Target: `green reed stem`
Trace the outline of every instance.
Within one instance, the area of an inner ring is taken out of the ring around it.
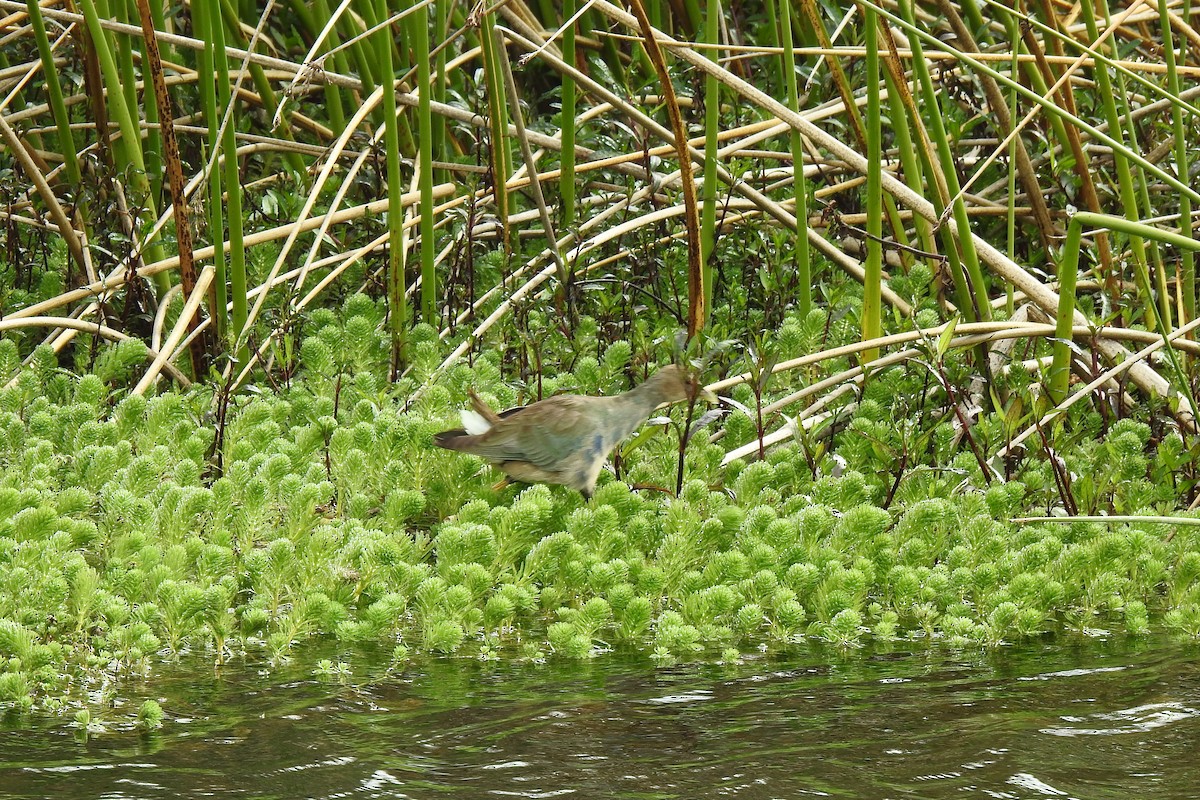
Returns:
[[[1051,401],[1057,405],[1065,399],[1069,388],[1072,343],[1076,302],[1075,292],[1082,239],[1082,223],[1076,214],[1071,219],[1057,269],[1059,302],[1057,311],[1055,339],[1053,346],[1053,358],[1047,385]]]
[[[761,45],[769,47],[780,46],[783,41],[781,23],[781,17],[775,0],[769,0],[765,3],[766,25],[761,28],[759,35]],[[771,61],[771,71],[779,70],[775,85],[785,84],[784,71],[785,64],[783,59],[777,62]]]
[[[162,121],[159,116],[158,105],[154,97],[156,91],[145,75],[145,94],[144,114],[145,118],[145,143],[143,148],[147,171],[147,177],[150,183],[153,196],[161,197],[164,172],[163,157],[163,143],[161,133]],[[148,60],[144,43],[138,47],[142,52],[141,64],[146,64]]]
[[[700,234],[701,257],[706,309],[712,309],[713,281],[713,250],[715,242],[716,210],[718,189],[717,168],[720,121],[720,84],[713,75],[706,75],[705,83],[705,153]],[[713,46],[705,51],[715,64],[719,59],[720,52],[715,46],[720,42],[719,25],[722,9],[720,0],[709,0],[706,13],[704,42]]]
[[[222,156],[224,195],[222,199],[227,204],[230,298],[232,305],[232,333],[239,346],[236,356],[240,363],[247,363],[250,351],[245,347],[247,334],[246,327],[248,316],[248,287],[243,230],[242,197],[235,136],[236,103],[232,102],[231,86],[220,0],[197,0],[207,4],[206,13],[213,50],[218,111],[224,116],[227,112],[230,116],[220,135],[219,150]]]
[[[144,38],[138,38],[137,43],[139,49],[144,98],[143,109],[146,123],[145,132],[144,156],[152,195],[156,198],[162,197],[162,189],[164,177],[164,146],[159,115],[159,104],[156,97],[157,89],[149,73],[149,60],[148,47]],[[127,21],[139,25],[139,14],[135,0],[127,0],[126,7]],[[128,42],[130,37],[121,37]],[[136,100],[132,108],[137,108]],[[136,99],[136,86],[133,94]]]
[[[107,33],[101,25],[101,18],[108,19],[107,9],[95,0],[82,0],[80,6],[108,89],[106,93],[110,117],[117,122],[121,135],[115,150],[120,171],[125,172],[138,196],[145,199],[145,220],[157,219],[156,204],[147,176],[141,145],[140,130],[121,90],[122,80],[112,44]],[[162,260],[165,256],[161,243],[154,241],[145,244],[144,257],[146,261]],[[158,272],[153,278],[156,289],[161,295],[171,286],[168,272]]]
[[[73,191],[77,191],[80,181],[80,172],[74,138],[70,126],[70,118],[64,100],[62,89],[40,6],[36,0],[27,0],[28,11],[42,65],[42,70],[50,107],[58,132],[58,148],[64,160],[64,166],[67,177]]]
[[[627,70],[623,53],[618,49],[615,38],[604,34],[608,31],[608,21],[593,8],[588,8],[579,21],[579,37],[599,38],[601,45],[601,57],[611,72],[616,85],[628,91],[630,81],[629,72],[636,74],[637,69]],[[634,64],[646,62],[640,55],[633,59]],[[661,24],[654,26],[662,31]]]
[[[365,45],[363,41],[356,41],[345,50],[339,50],[334,55],[334,70],[346,74],[350,72],[349,59],[354,59],[354,72],[362,82],[362,97],[370,97],[376,86],[370,72],[371,59],[364,53]],[[300,21],[300,28],[304,29],[311,41],[319,35],[330,16],[329,5],[325,0],[293,0],[287,5]],[[325,107],[329,109],[329,124],[337,131],[346,127],[346,110],[342,101],[341,91],[337,86],[325,85]],[[342,34],[347,41],[353,39],[356,33],[347,15],[343,13],[328,41],[329,48],[334,48],[340,40],[336,34]],[[230,1],[230,25],[237,18]]]
[[[389,246],[388,251],[388,279],[389,325],[391,336],[392,378],[396,377],[407,358],[407,342],[408,312],[406,296],[405,263],[403,244],[404,209],[401,202],[403,193],[400,157],[398,106],[396,98],[392,34],[390,26],[377,30],[372,36],[377,62],[383,83],[384,140],[387,166]],[[374,0],[376,18],[387,19],[390,14],[388,0]],[[428,84],[422,86],[422,94],[427,96]]]
[[[369,57],[365,53],[362,61],[355,60],[360,79],[363,83],[364,96],[370,96],[376,87],[384,84],[386,80],[378,54],[378,42],[372,34],[372,51]],[[361,19],[354,20],[343,17],[346,21],[348,36],[361,35],[364,29],[374,28],[378,22],[383,21],[379,17],[379,9],[376,0],[355,0],[354,6],[358,9]],[[383,126],[385,119],[385,110],[381,105],[372,111],[372,119],[376,125]],[[393,42],[393,65],[395,66],[396,51]],[[319,18],[316,23],[324,25]]]
[[[1145,242],[1140,237],[1132,236],[1129,241],[1133,259],[1135,281],[1143,298],[1143,306],[1147,314],[1146,323],[1151,328],[1155,327],[1154,295],[1150,285]],[[1098,96],[1112,136],[1123,143],[1124,139],[1113,87],[1107,67],[1099,64],[1093,72]],[[1138,202],[1129,161],[1115,150],[1113,156],[1124,215],[1132,221],[1139,221]],[[1100,37],[1091,0],[1084,0],[1081,5],[1083,18],[1090,38],[1094,42]]]
[[[509,200],[507,186],[512,167],[512,157],[508,135],[508,116],[502,72],[494,39],[488,33],[494,24],[494,14],[485,14],[482,19],[479,38],[482,49],[488,107],[488,122],[490,137],[490,150],[494,200],[506,252],[512,252],[509,227]]]
[[[127,35],[115,36],[115,56],[122,82],[120,89],[123,93],[126,105],[132,110],[138,108],[137,91],[137,73],[134,67],[131,37]],[[114,4],[108,7],[107,17],[126,23],[133,24],[136,18],[131,12],[131,4],[125,0],[110,0]],[[99,4],[104,5],[108,0],[99,0]]]
[[[428,5],[416,0],[417,10],[410,15],[414,57],[417,63],[417,83],[419,88],[418,119],[418,179],[420,198],[421,288],[422,321],[437,327],[439,316],[437,302],[438,283],[435,270],[432,149],[433,145],[431,102],[432,91]]]
[[[862,339],[867,340],[881,337],[882,241],[883,228],[882,209],[882,147],[880,93],[880,77],[877,15],[873,9],[864,6],[864,26],[863,35],[866,45],[865,75],[864,80],[867,98],[867,115],[865,129],[867,145],[866,207],[867,211],[865,275],[863,280]],[[878,347],[862,351],[862,358],[866,363],[879,357]]]
[[[1072,224],[1077,220],[1080,225],[1096,228],[1104,228],[1130,236],[1138,236],[1186,251],[1195,252],[1200,251],[1200,240],[1170,231],[1165,231],[1146,224],[1111,215],[1079,212],[1072,217]],[[1181,366],[1173,348],[1167,347],[1164,352],[1171,366],[1180,390],[1187,401],[1194,419],[1200,419],[1200,409],[1193,395],[1189,378]],[[1171,333],[1162,324],[1163,320],[1160,316],[1159,333],[1166,339]]]
[[[1073,215],[1072,219],[1079,219],[1082,225],[1092,228],[1103,228],[1130,236],[1138,236],[1192,252],[1200,252],[1200,240],[1170,231],[1163,230],[1141,222],[1136,222],[1117,216],[1079,211]]]
[[[278,99],[274,90],[261,65],[251,61],[246,64],[256,91],[259,95],[265,113],[273,118],[278,106]],[[229,43],[245,50],[249,45],[249,40],[240,25],[234,8],[230,0],[221,0],[221,8]],[[294,172],[304,174],[307,165],[299,153],[289,151],[284,153],[283,157]],[[289,141],[296,141],[286,114],[280,117],[278,135]],[[329,107],[331,128],[336,131],[344,128],[344,122],[338,123],[332,103]],[[337,87],[329,86],[326,92],[326,99],[329,100],[329,90],[333,90],[340,106],[340,96],[337,92]]]
[[[1167,0],[1159,0],[1160,23],[1162,39],[1162,48],[1166,63],[1168,91],[1178,98],[1181,88]],[[1195,260],[1192,251],[1184,249],[1181,253],[1178,271],[1179,281],[1179,291],[1182,297],[1183,315],[1182,323],[1188,322],[1195,317],[1196,307],[1195,284]],[[1188,146],[1189,142],[1181,105],[1172,104],[1172,125],[1175,148],[1175,172],[1180,179],[1187,179],[1189,174]],[[1180,223],[1182,235],[1190,238],[1192,234],[1192,202],[1186,195],[1180,195],[1179,202]],[[1180,51],[1182,57],[1186,57],[1187,47],[1183,45]]]
[[[686,19],[681,21],[686,25],[685,30],[694,33],[700,30],[702,18],[701,6],[698,0],[683,0],[683,4],[686,11]]]
[[[913,53],[912,68],[919,81],[923,100],[929,115],[928,128],[931,138],[936,145],[938,157],[947,192],[952,201],[952,210],[959,233],[955,243],[962,268],[955,274],[956,296],[960,312],[969,321],[990,320],[990,304],[965,205],[961,196],[955,163],[939,102],[927,64],[924,58],[921,37],[916,35],[917,27],[912,24],[913,8],[911,0],[901,0],[901,8],[911,49]],[[879,11],[873,4],[860,0],[864,6]]]
[[[569,229],[574,225],[576,200],[575,149],[576,136],[575,121],[577,98],[577,87],[573,75],[564,72],[561,77],[562,100],[560,118],[561,142],[559,190],[561,200],[560,221],[564,229]],[[571,23],[564,31],[562,41],[563,61],[574,67],[576,62],[576,23]],[[564,0],[562,13],[564,20],[569,20],[576,12],[576,0]]]
[[[1058,153],[1071,153],[1064,121],[1061,116],[1051,113],[1046,116],[1052,136],[1052,140],[1058,147],[1047,147],[1047,157],[1053,171],[1057,173],[1061,167]],[[1046,97],[1049,93],[1050,85],[1035,61],[1026,61],[1024,65],[1025,80],[1038,97]],[[1018,53],[1022,52],[1023,40],[1018,32],[1018,39],[1011,44]],[[1032,18],[1017,14],[1013,14],[1019,23]],[[1014,75],[1010,80],[1009,88],[1013,88],[1012,84],[1018,83],[1019,79]]]
[[[324,92],[330,128],[336,132],[345,129],[345,112],[342,95],[340,88],[332,85],[325,85]],[[312,6],[315,13],[314,19],[320,22],[323,28],[325,22],[329,20],[331,12],[326,0],[312,0]],[[336,49],[340,42],[337,24],[327,35],[324,46],[330,50]],[[344,70],[348,66],[344,53],[339,51],[333,57],[333,69]]]
[[[445,105],[447,98],[447,77],[446,73],[447,55],[447,48],[442,45],[449,35],[448,7],[450,3],[436,2],[435,7],[434,22],[435,62],[433,93],[433,99],[440,104]],[[440,161],[449,160],[450,156],[447,146],[447,119],[439,114],[433,118],[433,158]],[[434,169],[434,183],[446,182],[449,174],[445,169]]]
[[[1070,122],[1098,142],[1119,150],[1133,163],[1138,165],[1149,174],[1180,192],[1185,193],[1195,202],[1200,203],[1200,191],[1175,177],[1152,163],[1143,155],[1133,150],[1096,126],[1081,118],[1066,111],[1040,94],[967,53],[954,49],[919,27],[909,19],[898,16],[868,0],[859,0],[875,8],[882,17],[905,31],[911,41],[915,39],[927,42],[945,52],[952,53],[959,61],[970,66],[976,71],[990,75],[1001,84],[1011,88],[1024,98],[1038,105],[1054,119]]]
[[[813,281],[811,252],[808,237],[808,187],[804,172],[804,160],[803,141],[799,131],[793,128],[789,132],[789,140],[793,169],[793,187],[797,228],[794,250],[794,263],[797,271],[798,309],[802,319],[811,311]],[[778,0],[778,17],[780,24],[780,41],[783,48],[781,66],[789,108],[796,113],[800,112],[793,38],[791,0]]]
[[[1166,100],[1173,105],[1179,105],[1193,115],[1200,115],[1200,108],[1182,98],[1173,96],[1160,85],[1144,75],[1088,45],[1030,16],[1018,16],[1022,23],[1030,25],[1034,32],[1047,37],[1052,37],[1087,55],[1108,67],[1112,72],[1138,84],[1145,90],[1151,98]],[[992,9],[1011,15],[1012,11],[1007,0],[984,0]],[[1101,9],[1101,16],[1108,20],[1107,5],[1099,0],[1093,0],[1095,8]],[[1040,93],[1045,94],[1044,88]]]
[[[830,58],[825,62],[835,85],[842,97],[847,119],[855,142],[863,149],[867,147],[863,121],[854,98],[854,89],[837,58]],[[883,198],[884,210],[888,218],[892,236],[901,249],[908,246],[907,234],[895,199],[889,194]],[[801,0],[801,8],[817,35],[822,47],[827,49],[832,47],[832,42],[824,28],[821,11],[818,7],[816,0]]]
[[[530,143],[521,108],[520,97],[513,74],[502,34],[498,28],[492,28],[491,35],[495,38],[496,50],[499,57],[505,89],[515,128],[515,137],[520,147],[529,181],[529,188],[541,220],[548,250],[555,264],[558,276],[562,277],[567,275],[567,271],[553,226],[553,221],[542,190],[535,155]]]
[[[904,180],[916,193],[924,195],[926,191],[920,159],[917,153],[908,113],[914,106],[907,79],[892,37],[889,33],[878,31],[880,43],[888,47],[888,52],[882,63],[889,106],[888,122],[892,131],[895,149],[898,153]],[[921,248],[932,257],[938,252],[931,222],[918,215],[913,215],[912,222]],[[910,267],[913,255],[902,249],[898,253],[905,272]]]
[[[1008,189],[1006,230],[1007,238],[1007,255],[1015,264],[1016,252],[1016,217],[1017,151],[1019,145],[1015,136],[1009,148]],[[1012,50],[1011,54],[1010,71],[1014,80],[1018,78],[1020,66],[1019,53],[1019,21],[1015,15],[1010,15],[1007,21],[1008,32]],[[1015,310],[1015,295],[1012,281],[1005,281],[1006,299],[1005,308],[1007,316],[1011,318]],[[1010,90],[1008,99],[1010,119],[1015,125],[1019,119],[1019,108],[1017,94]],[[968,4],[974,8],[973,3]]]
[[[209,232],[215,249],[213,254],[215,306],[211,311],[219,337],[224,337],[230,328],[228,274],[225,244],[221,170],[213,167],[208,174],[207,208]],[[197,53],[198,87],[203,112],[208,125],[207,148],[208,153],[218,153],[220,149],[219,131],[221,115],[218,108],[215,84],[214,44],[210,29],[214,21],[209,18],[209,3],[197,2],[191,6],[192,24],[197,37],[206,43],[204,48]]]
[[[1170,328],[1173,316],[1170,292],[1168,288],[1162,251],[1152,239],[1145,244],[1149,259],[1144,272],[1147,286],[1151,285],[1151,274],[1155,289],[1145,292],[1145,306],[1148,313],[1146,318],[1148,327]],[[1128,141],[1137,142],[1139,138],[1132,107],[1126,94],[1126,85],[1122,76],[1117,74],[1116,92],[1121,109],[1121,118]],[[1152,217],[1156,215],[1155,205],[1150,194],[1150,184],[1143,169],[1136,165],[1133,169],[1138,198],[1145,217]],[[1155,315],[1162,321],[1154,323]]]

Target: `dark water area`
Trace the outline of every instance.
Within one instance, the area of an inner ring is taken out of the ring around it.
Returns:
[[[0,798],[748,798],[1081,798],[1200,798],[1200,649],[1164,639],[1108,641],[1078,638],[970,654],[937,648],[844,654],[817,650],[726,666],[658,666],[646,659],[609,654],[585,663],[509,664],[459,659],[417,661],[401,672],[353,676],[344,684],[313,677],[311,652],[285,668],[195,666],[149,682],[145,696],[159,698],[168,717],[162,730],[149,734],[112,729],[84,740],[67,720],[0,720]]]

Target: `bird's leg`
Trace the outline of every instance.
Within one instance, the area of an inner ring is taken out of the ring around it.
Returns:
[[[492,491],[496,491],[497,492],[501,491],[511,484],[512,482],[509,478],[505,477],[496,483],[491,487]]]
[[[641,483],[635,483],[630,487],[635,490],[647,490],[660,492],[673,497],[676,496],[675,493],[668,489],[657,485]]]

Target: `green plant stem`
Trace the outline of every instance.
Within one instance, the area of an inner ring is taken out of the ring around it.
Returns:
[[[631,0],[631,11],[637,20],[646,52],[658,75],[671,126],[680,173],[680,179],[685,209],[685,224],[687,232],[688,264],[688,338],[694,338],[703,329],[708,310],[704,302],[707,292],[704,286],[704,273],[702,268],[699,212],[696,201],[691,157],[689,152],[687,131],[682,119],[677,99],[664,58],[641,0]]]
[[[1009,151],[1008,188],[1006,229],[1007,239],[1007,257],[1015,263],[1016,255],[1016,198],[1017,168],[1016,163],[1018,142],[1014,137]],[[1009,39],[1012,44],[1010,71],[1014,80],[1018,77],[1020,65],[1019,58],[1019,21],[1015,14],[1008,17],[1008,27]],[[1015,310],[1015,294],[1013,284],[1009,281],[1005,281],[1006,301],[1005,306],[1006,316],[1011,318]],[[1010,91],[1008,101],[1010,103],[1009,116],[1012,121],[1018,120],[1018,104],[1016,92]],[[969,2],[970,7],[974,8],[974,2]]]
[[[279,103],[276,93],[260,64],[250,61],[246,65],[265,112],[274,117]],[[240,25],[236,13],[230,0],[221,0],[222,15],[225,23],[225,31],[230,37],[229,42],[244,50],[250,45]],[[287,151],[282,155],[294,173],[303,174],[307,166],[301,154],[291,151]],[[281,115],[278,135],[289,141],[296,141],[287,115]],[[331,105],[330,122],[333,129],[338,130],[345,126],[339,123]],[[329,89],[340,99],[337,86],[329,86],[326,93],[327,101]]]
[[[720,122],[720,84],[713,75],[706,75],[705,80],[705,155],[703,175],[703,190],[700,232],[700,256],[702,264],[705,308],[712,308],[714,247],[716,236],[716,211],[718,187],[717,169]],[[705,40],[711,47],[706,52],[715,63],[719,57],[719,50],[715,47],[719,42],[719,25],[722,9],[720,0],[709,0],[706,11]]]
[[[433,92],[433,99],[440,104],[445,105],[447,98],[447,76],[446,72],[447,50],[443,45],[448,34],[448,2],[435,2],[435,8],[433,41],[436,49]],[[440,114],[433,118],[433,138],[432,153],[435,160],[447,160],[450,155],[447,149],[447,119]],[[434,172],[434,183],[442,183],[447,181],[448,171],[437,168]]]
[[[1082,238],[1082,224],[1077,214],[1070,221],[1057,270],[1059,300],[1056,321],[1055,342],[1053,346],[1053,359],[1048,381],[1049,396],[1054,404],[1061,403],[1066,397],[1069,386],[1073,331],[1076,302],[1075,291]]]
[[[1012,135],[1014,118],[998,84],[987,75],[980,75],[977,79],[982,88],[998,132],[1009,139],[1009,158],[1015,160],[1015,168],[1025,189],[1026,200],[1032,211],[1032,217],[1044,250],[1049,251],[1055,234],[1055,229],[1043,191],[1021,135]],[[978,18],[978,13],[971,14],[973,4],[968,0],[937,0],[937,6],[940,13],[948,22],[957,39],[960,49],[974,53],[981,52],[972,29],[964,21],[959,9],[965,6],[965,15],[973,19]],[[981,37],[988,37],[990,32],[987,27],[975,28]],[[1011,45],[1015,51],[1019,37],[1019,27],[1014,38],[1010,38]]]
[[[1154,297],[1150,284],[1147,262],[1147,253],[1144,240],[1137,236],[1131,236],[1130,243],[1136,284],[1143,298],[1143,306],[1146,312],[1146,323],[1148,327],[1155,328]],[[1121,122],[1114,95],[1114,91],[1107,67],[1099,65],[1094,71],[1098,95],[1108,123],[1108,129],[1115,138],[1123,142]],[[1125,216],[1132,221],[1138,221],[1138,203],[1129,161],[1116,150],[1113,154],[1121,200]],[[1091,1],[1082,3],[1082,15],[1090,38],[1093,42],[1100,38]]]
[[[1080,225],[1105,228],[1132,236],[1138,236],[1191,252],[1200,251],[1200,240],[1169,231],[1165,231],[1142,223],[1115,216],[1085,212],[1079,212],[1074,215],[1073,220],[1078,219]],[[1193,395],[1189,378],[1182,368],[1173,348],[1167,348],[1166,355],[1179,386],[1180,391],[1188,402],[1193,419],[1200,420],[1200,408]],[[1160,318],[1159,334],[1166,340],[1173,334],[1165,329]]]
[[[417,10],[410,15],[414,57],[417,63],[417,84],[419,88],[418,121],[418,180],[420,196],[421,288],[422,320],[437,328],[439,316],[437,305],[438,282],[435,269],[433,181],[433,126],[430,100],[432,91],[428,5],[417,0]],[[536,169],[531,163],[530,172]]]
[[[561,75],[561,86],[562,98],[560,118],[561,142],[559,190],[561,201],[560,217],[561,225],[568,230],[575,224],[576,206],[575,144],[576,138],[575,121],[577,98],[577,87],[573,76],[568,73]],[[576,22],[571,22],[563,32],[562,45],[563,60],[574,67],[576,60]],[[576,12],[576,0],[565,0],[562,13],[565,20],[569,20]]]
[[[1180,97],[1174,97],[1159,84],[1120,61],[1115,60],[1091,45],[1069,36],[1056,28],[1046,25],[1032,16],[1018,16],[1019,21],[1032,27],[1035,32],[1069,43],[1072,48],[1104,65],[1127,80],[1133,81],[1143,88],[1150,96],[1168,101],[1173,105],[1179,105],[1191,114],[1200,116],[1200,108]],[[983,0],[986,4],[1003,13],[1010,14],[1012,10],[1005,0]],[[1107,6],[1100,0],[1092,0],[1095,7],[1101,9],[1101,15],[1108,21]],[[1044,87],[1040,94],[1046,95]],[[1030,80],[1030,85],[1034,87],[1034,82]]]
[[[482,50],[488,109],[488,118],[493,194],[505,252],[511,254],[511,245],[509,225],[509,200],[507,184],[511,172],[512,156],[508,139],[508,111],[504,100],[505,94],[501,70],[493,39],[489,33],[494,23],[494,14],[483,14],[478,32]]]
[[[898,154],[905,183],[916,192],[923,193],[925,189],[920,159],[917,153],[907,111],[913,107],[908,81],[892,36],[877,27],[878,39],[882,45],[887,47],[887,53],[881,52],[881,64],[889,105],[887,120],[893,136],[895,149]],[[920,247],[932,257],[936,252],[936,243],[931,223],[915,215],[912,220]],[[914,256],[906,249],[898,248],[898,255],[905,273],[911,265]]]
[[[956,58],[973,69],[990,75],[1003,85],[1013,89],[1024,98],[1039,106],[1053,119],[1070,122],[1100,143],[1121,150],[1124,155],[1151,175],[1191,198],[1193,202],[1200,203],[1200,191],[1175,177],[1151,162],[1144,156],[1115,139],[1097,126],[1061,108],[1042,94],[999,72],[969,54],[950,47],[909,20],[895,14],[868,0],[859,0],[874,7],[882,17],[901,28],[911,38],[930,43],[944,52],[952,53]]]
[[[164,163],[166,158],[162,127],[171,121],[161,119],[160,110],[161,104],[158,99],[159,87],[151,78],[148,66],[151,57],[148,48],[148,44],[143,36],[138,42],[144,98],[145,134],[144,155],[152,197],[161,198],[163,193]],[[137,0],[129,0],[126,4],[129,21],[136,22],[140,15]],[[151,22],[154,17],[151,11]],[[134,93],[136,99],[136,87]],[[136,108],[136,103],[132,107]]]
[[[778,46],[784,46],[785,39],[783,38],[782,15],[777,6],[777,2],[782,2],[782,0],[769,0],[765,3],[766,23],[761,30],[762,39],[760,43],[765,46],[773,47]],[[785,57],[777,62],[772,62],[771,66],[773,71],[777,70],[776,84],[786,84],[784,69],[786,65],[786,57],[789,51],[785,51],[781,54]],[[787,24],[790,31],[790,19]]]
[[[374,61],[373,52],[369,56],[366,49],[372,45],[360,39],[361,29],[356,29],[349,14],[342,14],[337,21],[337,30],[343,39],[351,42],[347,47],[349,54],[348,59],[345,50],[334,55],[334,68],[345,74],[350,72],[348,60],[353,60],[355,73],[361,82],[361,97],[369,97],[377,85],[372,70]],[[322,0],[311,3],[307,0],[290,0],[288,5],[311,40],[319,35],[328,16],[328,4]],[[372,0],[355,4],[364,14],[370,11]],[[327,101],[337,105],[341,103],[340,98],[333,98],[326,92]],[[238,19],[235,10],[233,18]]]
[[[230,325],[228,275],[224,229],[224,212],[222,198],[221,169],[215,167],[209,171],[206,199],[209,231],[214,247],[213,255],[215,307],[211,311],[219,337],[223,338],[228,333]],[[201,0],[191,6],[193,27],[197,36],[205,42],[205,46],[198,54],[198,88],[202,109],[207,125],[207,152],[215,154],[220,150],[219,132],[221,115],[218,109],[215,85],[214,42],[209,30],[214,21],[208,18],[209,2]]]
[[[864,79],[867,97],[867,116],[865,128],[868,162],[866,188],[867,230],[865,269],[863,284],[862,338],[866,340],[881,337],[882,232],[882,149],[877,15],[873,9],[864,6],[864,39],[866,43],[866,73]],[[873,348],[863,352],[864,361],[874,361],[880,352]]]
[[[65,103],[61,85],[48,38],[40,5],[36,0],[27,0],[27,6],[37,45],[51,110],[58,132],[59,150],[64,160],[64,166],[68,182],[74,187],[78,187],[80,180],[80,172],[74,138],[70,125],[70,119]]]
[[[331,85],[325,85],[324,92],[330,128],[335,131],[344,129],[346,120],[342,94],[338,87]],[[327,0],[311,0],[312,6],[315,12],[315,19],[324,22],[330,18],[330,12]],[[337,24],[328,34],[325,46],[332,50],[338,47],[340,40],[338,35]],[[334,68],[344,72],[348,67],[344,53],[340,51],[333,56]]]
[[[1082,224],[1089,227],[1104,228],[1130,236],[1139,236],[1157,241],[1167,245],[1195,252],[1200,251],[1200,241],[1171,231],[1166,231],[1141,222],[1132,221],[1122,217],[1081,211],[1076,213],[1073,218],[1078,218]]]
[[[543,194],[534,153],[529,141],[520,102],[520,98],[502,36],[499,30],[494,28],[490,34],[496,38],[496,51],[499,56],[508,101],[513,111],[512,117],[518,142],[521,149],[526,171],[529,177],[530,187],[543,227],[543,232],[547,242],[547,247],[554,262],[559,275],[563,275],[567,272],[554,229],[552,219]]]
[[[388,17],[379,18],[380,10],[376,0],[355,0],[351,8],[357,8],[361,19],[351,19],[345,15],[340,19],[347,24],[347,37],[360,36],[367,30],[373,29],[380,22]],[[374,34],[369,37],[373,44],[373,51],[370,58],[364,54],[362,60],[356,59],[356,63],[363,86],[364,93],[373,92],[375,88],[383,84],[386,77],[379,59],[378,44]],[[379,127],[385,123],[384,110],[381,105],[372,111],[372,119]],[[392,46],[393,51],[392,56],[394,67],[396,63],[396,49],[393,41]],[[320,28],[323,24],[320,19],[313,22]]]
[[[145,201],[147,219],[157,219],[156,205],[146,173],[139,128],[132,115],[132,109],[126,102],[124,93],[115,87],[121,87],[123,83],[108,35],[101,24],[101,19],[109,19],[106,6],[103,16],[97,0],[83,0],[80,4],[106,86],[109,114],[117,123],[122,134],[116,149],[121,169],[128,172],[131,185]],[[146,260],[151,262],[161,260],[166,256],[160,242],[147,242],[143,251]],[[171,285],[168,273],[162,271],[154,276],[155,289],[160,295],[165,293]]]
[[[796,129],[789,129],[789,140],[793,172],[793,189],[797,227],[794,249],[794,264],[796,268],[798,293],[797,306],[802,318],[807,316],[812,306],[812,285],[813,281],[811,252],[808,237],[808,185],[804,173],[804,156],[802,135]],[[791,0],[778,0],[779,5],[778,14],[781,29],[780,38],[782,49],[781,70],[784,78],[788,107],[798,114],[800,109],[795,64]]]
[[[1181,88],[1167,0],[1159,0],[1160,21],[1163,53],[1167,68],[1168,91],[1177,98],[1181,94]],[[1195,283],[1195,260],[1192,251],[1186,249],[1181,252],[1178,274],[1178,288],[1181,298],[1183,323],[1195,318],[1196,308]],[[1172,126],[1175,148],[1175,173],[1181,179],[1187,179],[1189,172],[1188,147],[1190,143],[1181,106],[1177,103],[1172,105]],[[1192,202],[1186,195],[1179,195],[1179,216],[1182,234],[1190,238],[1192,234]],[[1186,56],[1187,49],[1185,44],[1180,50],[1181,56]],[[1184,19],[1188,18],[1185,10]]]
[[[122,82],[120,86],[127,107],[132,110],[138,108],[137,91],[137,73],[134,68],[131,37],[122,35],[115,37],[115,51],[116,61]],[[107,8],[106,18],[115,19],[121,22],[132,24],[136,18],[132,12],[131,0],[97,0],[97,5]],[[106,5],[109,1],[113,5]]]
[[[861,149],[867,149],[867,144],[864,123],[854,98],[854,90],[838,58],[829,58],[825,63],[842,98],[847,119],[855,141]],[[907,235],[894,198],[887,194],[883,199],[883,207],[888,219],[893,239],[901,249],[908,247]],[[815,0],[801,0],[802,15],[807,17],[817,35],[822,47],[828,49],[833,47],[828,33],[824,28],[820,10]]]
[[[377,31],[372,35],[376,57],[383,82],[384,138],[387,168],[388,214],[388,280],[389,328],[391,335],[391,378],[395,380],[407,359],[407,336],[408,318],[403,241],[403,227],[402,184],[400,166],[399,123],[395,87],[395,70],[393,62],[393,45],[390,26]],[[385,20],[390,16],[388,0],[375,0],[375,16]],[[427,95],[427,84],[422,94]]]
[[[206,14],[213,48],[218,109],[222,116],[230,114],[220,134],[219,151],[222,157],[224,198],[227,208],[229,247],[229,280],[232,309],[232,333],[239,346],[235,356],[240,364],[245,364],[250,359],[246,343],[249,332],[246,328],[248,316],[248,284],[243,232],[242,193],[235,137],[236,104],[232,100],[228,57],[226,53],[224,30],[220,0],[195,0],[207,3]]]
[[[901,10],[909,36],[909,45],[913,52],[913,69],[918,78],[924,103],[927,110],[931,137],[936,146],[939,162],[947,193],[951,199],[952,211],[959,233],[953,244],[961,261],[961,270],[955,274],[956,294],[959,310],[968,321],[987,321],[990,317],[990,304],[965,205],[961,195],[955,163],[938,98],[923,53],[923,45],[912,22],[914,12],[911,0],[901,0]],[[878,10],[873,4],[863,2],[865,6]]]

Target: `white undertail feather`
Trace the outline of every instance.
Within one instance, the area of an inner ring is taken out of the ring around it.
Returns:
[[[468,434],[473,435],[479,435],[485,433],[491,429],[492,425],[479,413],[471,409],[462,409],[460,412],[463,427]]]

